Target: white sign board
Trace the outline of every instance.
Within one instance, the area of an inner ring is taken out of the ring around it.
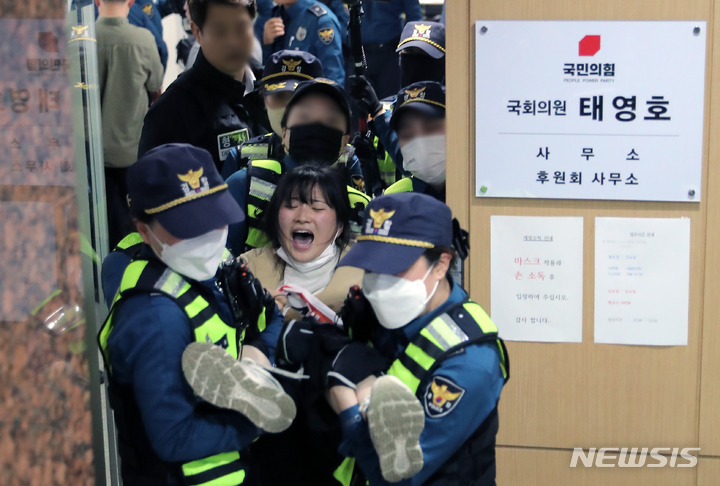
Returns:
[[[503,339],[515,341],[558,342],[582,342],[583,260],[583,217],[535,217],[491,216],[491,316]]]
[[[476,25],[476,196],[483,197],[676,201],[699,201],[701,188],[706,31],[706,22],[661,21],[478,21]]]
[[[689,275],[690,249],[690,219],[610,218],[595,218],[595,305],[594,334],[596,343],[648,345],[688,345]]]

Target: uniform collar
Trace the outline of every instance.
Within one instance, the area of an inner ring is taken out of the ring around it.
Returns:
[[[411,341],[419,334],[421,330],[427,326],[432,320],[446,312],[450,307],[461,302],[467,298],[467,294],[463,288],[455,283],[452,278],[448,276],[451,287],[451,291],[447,300],[441,305],[433,311],[425,315],[421,316],[402,328],[401,330],[406,338]]]
[[[296,3],[286,8],[285,7],[285,11],[291,18],[295,18],[314,3],[312,0],[298,0]]]
[[[129,21],[127,17],[110,17],[100,16],[95,22],[100,22],[109,25],[118,26],[122,25],[127,24],[129,25]]]

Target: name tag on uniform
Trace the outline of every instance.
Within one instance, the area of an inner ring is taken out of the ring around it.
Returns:
[[[217,136],[218,144],[219,161],[224,161],[232,148],[237,147],[249,139],[249,132],[247,128],[221,134]]]

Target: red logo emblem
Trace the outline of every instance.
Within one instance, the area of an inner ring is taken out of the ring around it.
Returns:
[[[601,35],[586,35],[579,43],[579,56],[593,56],[600,50],[601,46]]]

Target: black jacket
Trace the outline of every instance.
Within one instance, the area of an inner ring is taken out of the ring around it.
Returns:
[[[154,147],[168,143],[188,143],[209,151],[219,171],[230,149],[255,136],[268,133],[269,124],[261,95],[256,91],[245,96],[245,85],[213,67],[206,59],[200,49],[194,66],[180,75],[150,109],[145,118],[138,150],[138,158]]]

